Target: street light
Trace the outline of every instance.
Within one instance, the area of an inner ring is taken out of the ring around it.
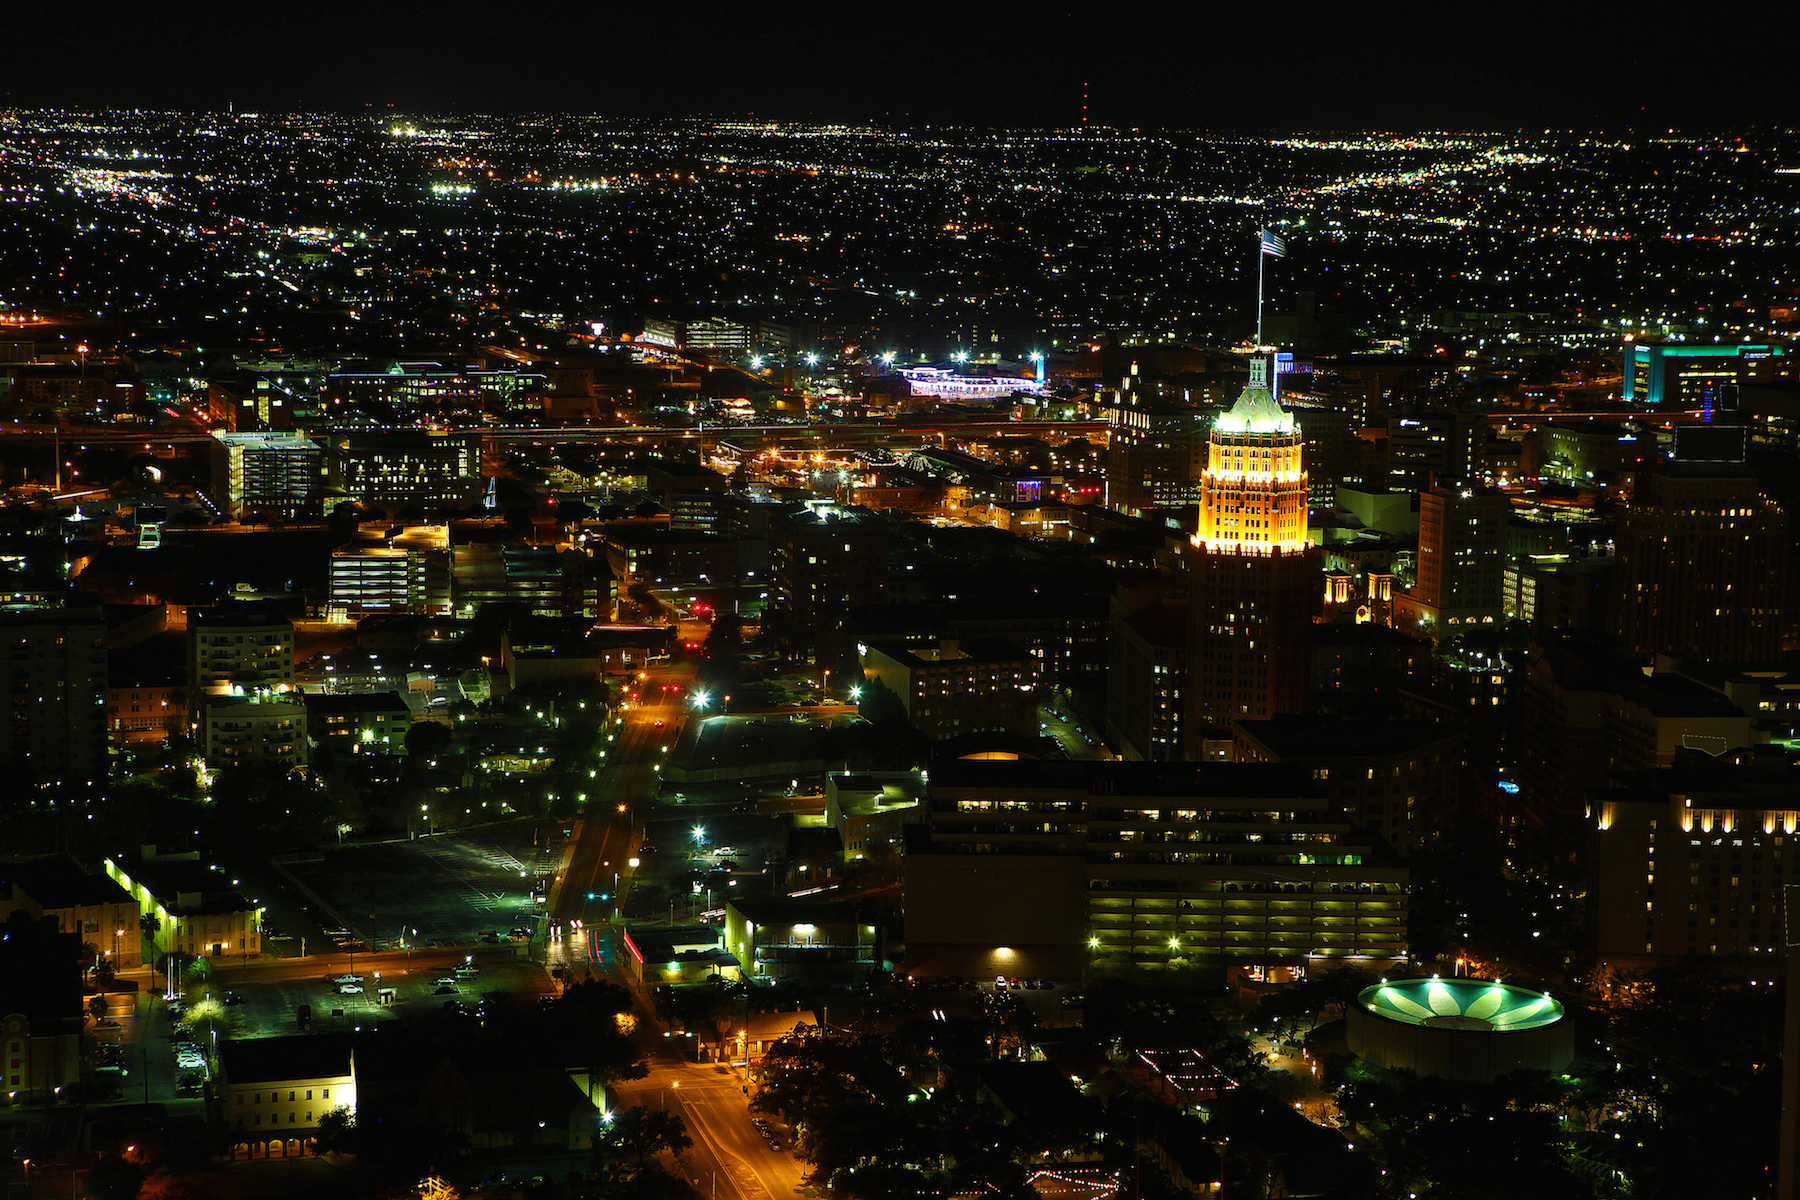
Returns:
[[[710,695],[705,689],[697,689],[692,695],[692,703],[694,708],[698,711],[705,711],[710,701]]]

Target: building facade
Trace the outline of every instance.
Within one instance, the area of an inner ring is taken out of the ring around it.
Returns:
[[[197,716],[204,697],[210,694],[252,695],[261,692],[280,692],[292,690],[295,680],[293,623],[271,606],[229,605],[216,608],[192,610],[189,615],[190,652],[188,678],[190,703]]]
[[[1786,602],[1790,548],[1788,517],[1760,492],[1756,475],[1744,464],[1677,461],[1640,477],[1630,508],[1619,517],[1611,604],[1607,613],[1613,633],[1639,654],[1663,653],[1722,661],[1773,660],[1781,648],[1782,613]]]
[[[865,685],[878,682],[898,699],[908,721],[925,737],[940,740],[974,732],[1004,732],[1033,737],[1037,733],[1036,660],[1015,644],[997,641],[942,639],[935,645],[862,645],[860,656]]]
[[[1237,719],[1267,717],[1304,708],[1307,694],[1311,627],[1321,604],[1321,555],[1308,540],[1308,482],[1303,463],[1303,443],[1295,418],[1278,407],[1263,379],[1264,360],[1253,360],[1251,382],[1232,409],[1214,423],[1202,485],[1197,532],[1180,558],[1187,575],[1189,637],[1184,759],[1204,758],[1204,743]]]
[[[85,789],[100,786],[107,777],[107,661],[105,616],[100,608],[31,609],[0,615],[0,685],[10,700],[8,717],[0,723],[0,758],[14,787],[41,786]]]
[[[265,430],[260,432],[213,432],[210,496],[217,507],[234,520],[246,514],[300,518],[320,516],[325,482],[323,450],[302,432]]]
[[[1394,610],[1397,623],[1429,629],[1440,635],[1458,626],[1489,625],[1505,621],[1505,575],[1508,502],[1502,494],[1487,489],[1431,487],[1419,494],[1419,545],[1415,587],[1395,598]]]
[[[769,517],[768,536],[772,587],[769,601],[778,614],[779,637],[789,653],[810,655],[820,664],[850,663],[855,651],[845,629],[848,610],[887,601],[889,536],[877,515],[867,510],[818,500],[781,509]]]
[[[904,889],[909,955],[943,973],[1072,975],[1096,957],[1154,967],[1187,960],[1260,967],[1358,960],[1385,962],[1405,955],[1407,871],[1378,840],[1369,838],[1332,811],[1331,802],[1301,770],[1282,765],[951,761],[932,768],[930,832],[908,844]]]

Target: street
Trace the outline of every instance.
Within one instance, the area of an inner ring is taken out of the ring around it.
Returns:
[[[694,1146],[683,1155],[677,1169],[709,1200],[716,1196],[739,1197],[743,1200],[783,1200],[800,1194],[804,1171],[791,1152],[791,1141],[785,1129],[778,1134],[784,1148],[774,1151],[752,1125],[741,1071],[719,1064],[653,1059],[647,1079],[620,1084],[616,1090],[624,1106],[667,1107],[683,1114]]]

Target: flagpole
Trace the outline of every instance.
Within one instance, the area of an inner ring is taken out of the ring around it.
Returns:
[[[1262,325],[1264,286],[1264,267],[1267,257],[1262,235],[1259,230],[1258,239],[1258,291],[1255,341],[1257,346],[1262,346]]]

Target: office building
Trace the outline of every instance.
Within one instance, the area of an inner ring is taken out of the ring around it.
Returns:
[[[1381,835],[1396,850],[1403,854],[1452,830],[1456,816],[1463,756],[1461,735],[1452,727],[1427,721],[1346,718],[1337,716],[1295,714],[1264,720],[1241,721],[1233,726],[1235,762],[1284,763],[1303,770],[1352,825]]]
[[[1105,470],[1107,506],[1126,512],[1193,503],[1199,497],[1200,479],[1206,466],[1209,443],[1205,420],[1189,405],[1131,399],[1129,394],[1104,407],[1109,431]]]
[[[1387,419],[1388,488],[1403,492],[1422,492],[1436,484],[1444,486],[1458,486],[1479,481],[1478,452],[1483,440],[1483,428],[1478,417],[1458,412],[1417,412],[1406,415],[1391,415]]]
[[[615,577],[656,586],[683,585],[720,585],[738,578],[738,542],[694,529],[677,529],[658,524],[623,523],[606,525],[600,533],[601,549]]]
[[[320,516],[325,483],[323,451],[311,437],[296,431],[227,432],[216,430],[213,435],[210,496],[219,510],[235,520],[245,515],[307,518]]]
[[[1216,967],[1298,968],[1335,961],[1388,962],[1405,954],[1407,872],[1385,847],[1331,811],[1331,803],[1303,770],[1285,765],[953,760],[932,766],[929,828],[910,829],[903,888],[910,969],[934,974],[1075,976],[1096,958],[1151,967],[1192,960]]]
[[[881,966],[883,941],[880,928],[855,903],[780,897],[751,899],[737,897],[725,903],[724,948],[736,958],[745,976],[798,979],[815,982],[859,980],[869,971]]]
[[[1394,599],[1394,621],[1404,628],[1418,628],[1440,636],[1466,625],[1492,625],[1505,620],[1505,554],[1509,506],[1505,495],[1487,489],[1430,487],[1419,494],[1419,545],[1415,584],[1411,591],[1398,593]]]
[[[1005,641],[944,639],[931,645],[876,644],[862,647],[860,657],[865,689],[878,684],[895,698],[914,729],[927,738],[939,740],[976,732],[1005,732],[1029,737],[1037,735],[1036,662],[1023,648]]]
[[[1783,346],[1767,343],[1677,344],[1657,342],[1629,342],[1624,348],[1622,397],[1627,403],[1713,410],[1737,408],[1737,389],[1744,384],[1791,374]]]
[[[353,434],[332,438],[326,446],[326,464],[333,496],[394,512],[406,507],[460,507],[472,504],[482,493],[480,436],[472,433],[409,432],[405,433]]]
[[[1630,508],[1618,519],[1612,600],[1606,613],[1613,633],[1635,652],[1728,661],[1772,660],[1781,649],[1782,613],[1788,601],[1789,521],[1781,509],[1761,494],[1755,473],[1741,461],[1676,460],[1639,477]]]
[[[1307,539],[1308,489],[1301,436],[1294,417],[1277,407],[1262,377],[1263,359],[1252,360],[1252,380],[1232,409],[1214,424],[1203,478],[1197,534],[1180,558],[1187,577],[1189,635],[1184,758],[1199,759],[1209,730],[1218,732],[1240,718],[1261,718],[1302,709],[1307,699],[1311,625],[1321,605],[1321,554]]]
[[[455,545],[451,551],[452,593],[457,614],[471,616],[483,603],[523,604],[533,615],[578,617],[591,621],[610,621],[616,596],[615,582],[604,555],[594,556],[583,550],[486,542]]]
[[[1110,667],[1106,675],[1107,740],[1122,758],[1133,761],[1169,761],[1183,758],[1184,692],[1187,685],[1188,622],[1186,597],[1166,595],[1138,605],[1132,589],[1121,588],[1114,601],[1115,612],[1109,642]]]
[[[889,536],[883,520],[869,510],[821,500],[780,508],[770,517],[768,531],[771,579],[770,612],[765,618],[765,627],[773,621],[778,642],[789,654],[809,656],[822,665],[852,664],[855,650],[846,632],[849,610],[887,601]]]
[[[1587,805],[1588,918],[1597,956],[1605,966],[1628,970],[1672,963],[1694,955],[1736,960],[1731,966],[1755,979],[1772,981],[1782,971],[1776,960],[1785,953],[1783,888],[1796,882],[1800,824],[1800,766],[1784,747],[1758,747],[1717,755],[1682,750],[1668,766],[1623,776],[1615,785],[1591,790]]]
[[[645,465],[646,488],[669,514],[669,524],[672,529],[716,533],[723,524],[722,500],[729,490],[730,480],[706,467],[671,459],[659,459]]]
[[[299,694],[258,693],[246,695],[233,693],[204,693],[199,699],[197,740],[208,765],[217,768],[266,768],[284,771],[306,765],[310,758],[307,725],[307,706]]]
[[[1645,675],[1641,659],[1599,633],[1565,632],[1533,645],[1520,679],[1520,750],[1518,761],[1521,813],[1528,824],[1565,843],[1578,826],[1591,788],[1604,787],[1615,772],[1645,770],[1670,764],[1684,747],[1718,755],[1752,744],[1754,721],[1725,694],[1670,671]]]
[[[0,723],[0,759],[14,788],[44,787],[92,788],[107,779],[107,676],[106,621],[100,607],[24,610],[0,614],[0,685],[12,700],[10,718]]]

